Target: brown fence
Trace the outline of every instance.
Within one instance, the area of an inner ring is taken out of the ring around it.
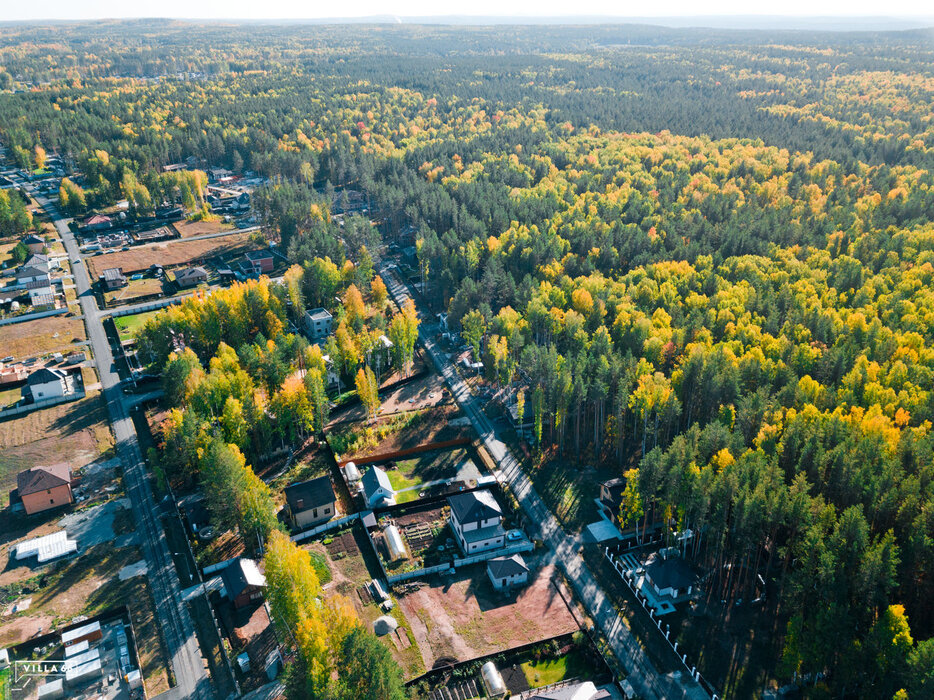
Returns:
[[[467,437],[425,444],[410,448],[389,452],[370,455],[362,457],[343,460],[338,461],[338,466],[342,467],[349,462],[353,462],[357,465],[372,464],[396,459],[410,455],[419,453],[452,448],[471,444],[473,440]]]

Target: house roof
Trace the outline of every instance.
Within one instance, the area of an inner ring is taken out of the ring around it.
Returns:
[[[247,558],[237,558],[222,570],[221,576],[229,598],[233,599],[238,596],[249,586],[266,587],[266,578],[257,568],[255,561]]]
[[[251,261],[263,259],[268,258],[272,258],[272,252],[267,249],[261,249],[247,252],[245,257]]]
[[[550,690],[540,691],[530,696],[528,700],[598,700],[601,698],[609,698],[610,696],[606,691],[600,690],[590,681],[587,681]]]
[[[387,475],[383,469],[377,466],[373,466],[364,474],[361,480],[366,494],[368,498],[375,494],[381,487],[390,493],[394,493],[394,490]]]
[[[44,367],[30,374],[27,380],[28,385],[32,386],[38,384],[42,384],[50,382],[63,380],[68,375],[62,370],[54,368]]]
[[[609,505],[618,506],[622,501],[623,492],[625,491],[627,482],[625,478],[615,478],[601,484],[601,497],[603,501]],[[609,501],[602,497],[604,489],[608,491],[609,495]]]
[[[177,281],[184,281],[188,279],[193,279],[207,276],[207,271],[202,267],[191,267],[176,272],[175,275]]]
[[[454,515],[460,523],[479,521],[502,516],[502,511],[492,494],[486,490],[481,490],[462,494],[458,494],[448,497],[449,504]]]
[[[202,526],[210,522],[210,513],[206,506],[206,502],[204,498],[200,498],[183,505],[183,509],[189,522],[193,526]]]
[[[89,217],[85,220],[84,225],[91,225],[105,223],[111,223],[111,218],[103,215],[97,214]]]
[[[45,242],[43,239],[33,234],[29,234],[23,239],[23,243],[27,245],[39,243],[44,244]]]
[[[284,490],[287,503],[292,513],[305,511],[325,505],[334,503],[336,499],[330,478],[326,475],[288,486]]]
[[[37,254],[33,254],[26,258],[23,264],[25,268],[28,267],[40,265],[49,263],[49,256],[44,254],[38,253]]]
[[[122,268],[109,268],[104,270],[101,276],[105,279],[120,279],[124,277],[123,273]]]
[[[528,573],[529,569],[521,555],[517,553],[506,557],[500,557],[489,560],[487,564],[490,574],[494,578],[505,578],[526,573]]]
[[[665,558],[658,552],[654,552],[646,561],[644,565],[646,577],[650,579],[655,587],[661,590],[667,588],[679,589],[694,585],[697,579],[697,572],[691,564],[681,557],[676,555]]]
[[[33,277],[41,275],[49,275],[49,268],[47,263],[38,263],[34,265],[20,267],[15,274],[16,278],[29,277]]]
[[[309,319],[314,320],[326,320],[332,318],[332,314],[322,307],[317,308],[306,311],[306,315]]]
[[[60,486],[69,484],[71,480],[70,468],[66,465],[54,465],[48,466],[34,467],[18,473],[17,478],[17,489],[20,497],[54,488]]]

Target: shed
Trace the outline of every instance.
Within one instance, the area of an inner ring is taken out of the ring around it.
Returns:
[[[14,546],[16,560],[21,560],[33,556],[37,556],[37,562],[41,564],[77,551],[77,541],[68,539],[66,531],[62,530],[51,534],[21,542]]]
[[[265,576],[261,573],[253,560],[246,558],[237,558],[222,570],[221,575],[227,596],[233,603],[236,608],[241,608],[252,602],[262,599],[266,585]]]
[[[89,647],[89,643],[88,640],[84,640],[76,644],[66,647],[64,651],[66,660],[70,658],[88,651]]]
[[[377,466],[373,466],[364,474],[361,481],[365,498],[369,508],[381,506],[392,505],[395,503],[394,497],[395,493],[390,481],[385,471],[381,468]]]
[[[62,633],[62,644],[66,647],[84,642],[82,641],[95,642],[99,641],[103,637],[100,622],[96,621],[94,622],[67,630]]]
[[[64,681],[61,677],[39,685],[37,689],[37,698],[40,700],[52,700],[64,697]]]
[[[529,568],[521,555],[517,553],[510,556],[498,557],[487,561],[487,573],[495,589],[502,590],[526,583],[528,578]]]
[[[102,675],[102,667],[100,659],[98,659],[71,669],[65,671],[65,682],[70,685],[83,683]]]

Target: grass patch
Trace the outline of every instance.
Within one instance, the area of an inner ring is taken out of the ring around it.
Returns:
[[[121,339],[128,339],[133,337],[136,333],[149,319],[158,314],[161,310],[155,310],[137,314],[122,316],[113,318],[114,323]]]
[[[312,567],[313,567],[321,585],[325,585],[331,581],[332,575],[327,563],[326,558],[320,553],[312,551],[308,551],[311,561]]]
[[[0,391],[0,409],[16,404],[21,399],[21,389],[19,387]]]
[[[397,491],[417,486],[423,483],[423,480],[417,476],[409,478],[397,469],[393,469],[386,472],[390,482],[394,490]]]
[[[104,297],[108,305],[118,303],[122,303],[130,301],[140,297],[146,297],[164,292],[162,280],[155,278],[145,278],[137,280],[129,280],[127,285],[119,289],[105,292]]]
[[[583,677],[588,671],[585,660],[579,651],[575,649],[560,658],[521,663],[521,667],[530,687],[535,688],[546,686],[571,678]]]

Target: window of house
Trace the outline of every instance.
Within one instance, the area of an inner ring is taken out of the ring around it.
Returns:
[[[313,510],[313,516],[314,518],[318,517],[318,510],[319,509],[315,508]]]
[[[330,507],[325,507],[323,511],[324,514],[326,515],[330,513]]]

